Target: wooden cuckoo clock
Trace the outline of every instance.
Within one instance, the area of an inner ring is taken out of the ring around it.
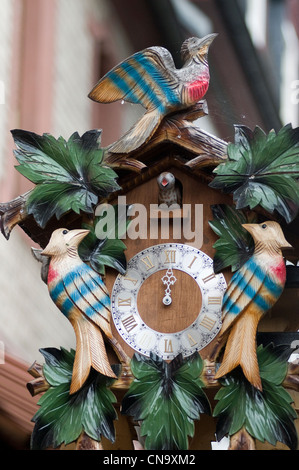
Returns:
[[[160,47],[152,47],[135,54],[116,66],[101,79],[88,96],[92,99],[104,103],[123,100],[144,105],[145,114],[128,132],[106,148],[101,148],[100,131],[92,130],[81,136],[76,132],[67,140],[20,130],[11,131],[16,144],[17,170],[35,184],[34,189],[12,201],[0,205],[2,234],[8,239],[14,226],[18,224],[41,247],[32,251],[42,268],[42,280],[47,283],[52,300],[72,324],[76,335],[76,351],[48,348],[41,351],[45,359],[44,366],[33,365],[30,372],[34,379],[27,385],[32,394],[44,392],[33,420],[32,449],[56,448],[63,445],[82,449],[209,450],[224,438],[229,440],[230,449],[254,449],[266,441],[271,446],[282,445],[292,449],[297,448],[296,411],[286,387],[298,392],[298,365],[287,362],[299,343],[296,332],[299,322],[284,306],[283,295],[288,285],[285,251],[294,247],[288,258],[295,266],[299,250],[296,222],[298,218],[299,132],[288,125],[277,134],[235,125],[235,143],[226,142],[200,129],[200,118],[208,113],[205,97],[209,84],[208,49],[217,35],[211,34],[202,39],[190,38],[182,44],[183,67],[177,70],[168,51]],[[268,314],[274,331],[278,332],[282,313],[292,319],[291,336],[259,336],[258,329]]]

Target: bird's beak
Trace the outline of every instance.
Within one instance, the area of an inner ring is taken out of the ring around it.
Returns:
[[[90,230],[80,229],[76,229],[78,230],[72,230],[71,232],[71,236],[70,241],[72,242],[74,241],[76,246],[78,246],[83,239],[90,233]]]
[[[288,249],[286,248],[293,249],[293,246],[289,243],[287,241],[283,236],[283,244],[281,244],[281,248],[284,249]]]
[[[41,253],[41,255],[48,256],[52,256],[54,254],[53,251],[53,245],[52,241],[53,239],[53,234],[50,238],[49,242],[48,243]]]
[[[248,232],[252,234],[252,232],[254,229],[254,224],[242,224],[242,227],[246,229]]]
[[[199,45],[201,48],[205,47],[209,48],[209,47],[214,40],[218,35],[218,33],[214,33],[207,35],[201,39],[201,41]]]
[[[51,254],[50,245],[50,243],[48,243],[48,244],[40,254],[46,256],[51,256],[52,252]]]

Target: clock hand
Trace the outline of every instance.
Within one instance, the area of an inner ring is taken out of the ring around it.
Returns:
[[[163,284],[167,286],[165,290],[165,295],[163,298],[163,304],[167,306],[171,304],[172,303],[171,292],[170,286],[174,284],[176,281],[177,280],[173,273],[173,272],[172,268],[169,268],[166,273],[163,277],[162,280]]]

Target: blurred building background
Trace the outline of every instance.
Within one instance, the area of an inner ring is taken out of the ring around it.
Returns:
[[[278,130],[290,121],[295,128],[299,123],[299,0],[56,0],[1,0],[0,31],[0,202],[7,202],[31,188],[30,183],[15,170],[14,146],[10,130],[20,128],[38,133],[49,133],[67,138],[76,130],[81,134],[90,129],[99,128],[103,130],[102,143],[106,145],[114,141],[137,119],[141,111],[138,107],[119,103],[101,105],[91,102],[87,95],[98,79],[119,62],[135,52],[149,46],[158,45],[166,47],[173,54],[177,67],[181,65],[179,51],[184,39],[191,36],[201,37],[212,32],[220,33],[210,49],[211,86],[206,96],[210,115],[201,119],[200,125],[221,138],[232,142],[234,135],[234,124],[244,124],[253,129],[258,124],[266,133],[271,129]],[[35,360],[41,360],[39,348],[52,346],[69,348],[75,345],[72,327],[51,302],[45,285],[40,279],[40,266],[31,255],[32,241],[17,227],[12,233],[9,242],[0,236],[0,350],[0,443],[0,447],[22,448],[27,446],[32,424],[30,420],[36,409],[36,402],[26,390],[25,385],[30,378],[25,369]]]

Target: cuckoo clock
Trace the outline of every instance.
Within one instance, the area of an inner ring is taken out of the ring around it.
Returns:
[[[82,137],[76,132],[67,140],[20,130],[11,131],[17,147],[18,171],[36,184],[32,190],[0,206],[2,234],[8,239],[15,225],[19,225],[40,248],[32,252],[41,265],[42,280],[47,283],[52,300],[71,323],[76,333],[76,351],[50,348],[40,350],[45,358],[44,367],[34,364],[29,372],[35,379],[27,384],[32,395],[44,392],[33,420],[32,449],[43,449],[65,445],[81,449],[208,450],[224,438],[229,438],[231,449],[253,449],[265,441],[274,447],[279,443],[292,449],[297,447],[296,413],[286,387],[298,393],[298,365],[287,361],[298,345],[298,321],[290,311],[291,327],[287,337],[280,334],[279,318],[286,315],[283,293],[288,284],[283,249],[294,248],[289,258],[295,265],[299,250],[296,226],[299,203],[297,193],[299,132],[290,126],[266,135],[259,127],[252,131],[243,126],[235,126],[236,143],[228,143],[200,129],[200,118],[209,112],[204,98],[209,82],[208,50],[216,35],[212,34],[202,39],[190,38],[182,44],[183,67],[177,70],[168,51],[159,47],[148,48],[131,56],[106,74],[89,94],[90,99],[105,103],[120,100],[143,104],[145,114],[128,132],[106,148],[100,148],[100,130],[87,131]],[[271,310],[270,323],[264,325],[264,337],[256,330],[260,321]]]

